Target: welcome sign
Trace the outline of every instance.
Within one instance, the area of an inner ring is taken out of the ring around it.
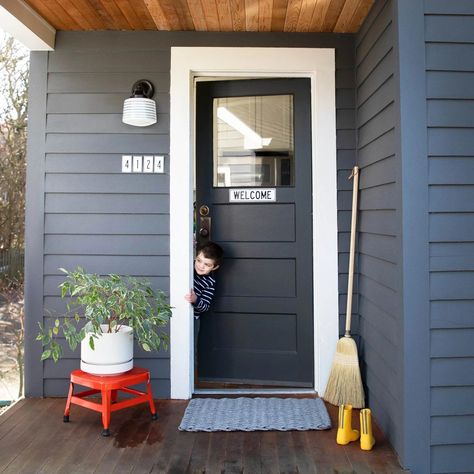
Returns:
[[[229,202],[276,202],[276,188],[245,188],[243,189],[229,189]]]

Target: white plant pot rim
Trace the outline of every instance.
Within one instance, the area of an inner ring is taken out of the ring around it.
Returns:
[[[102,330],[100,337],[103,337],[108,335],[112,335],[118,333],[128,333],[133,332],[133,328],[131,326],[125,325],[120,325],[116,326],[120,329],[114,331],[110,333],[108,331],[108,325],[106,324],[101,324],[100,326]],[[86,336],[92,333],[90,330],[91,326],[91,322],[88,322],[85,326],[86,332]]]

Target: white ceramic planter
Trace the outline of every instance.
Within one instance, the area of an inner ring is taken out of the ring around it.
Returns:
[[[81,343],[81,369],[85,372],[97,375],[114,375],[123,373],[133,368],[133,329],[128,326],[122,326],[118,332],[114,333],[109,333],[105,332],[98,338],[94,338],[94,351],[89,345],[90,334],[86,332],[86,336]],[[107,325],[101,325],[103,331],[107,331]]]

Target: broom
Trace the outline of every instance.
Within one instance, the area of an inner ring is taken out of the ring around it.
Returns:
[[[330,403],[334,405],[349,404],[356,408],[361,408],[365,407],[364,394],[359,366],[357,348],[356,344],[350,333],[351,324],[353,283],[355,248],[359,171],[359,167],[355,166],[349,179],[354,178],[353,185],[351,232],[349,262],[346,316],[345,333],[343,337],[339,339],[336,347],[336,351],[327,385],[323,398]]]

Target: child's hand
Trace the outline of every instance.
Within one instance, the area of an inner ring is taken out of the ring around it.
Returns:
[[[193,289],[191,289],[190,293],[189,293],[184,296],[185,300],[192,304],[193,304],[197,301],[197,297]]]

